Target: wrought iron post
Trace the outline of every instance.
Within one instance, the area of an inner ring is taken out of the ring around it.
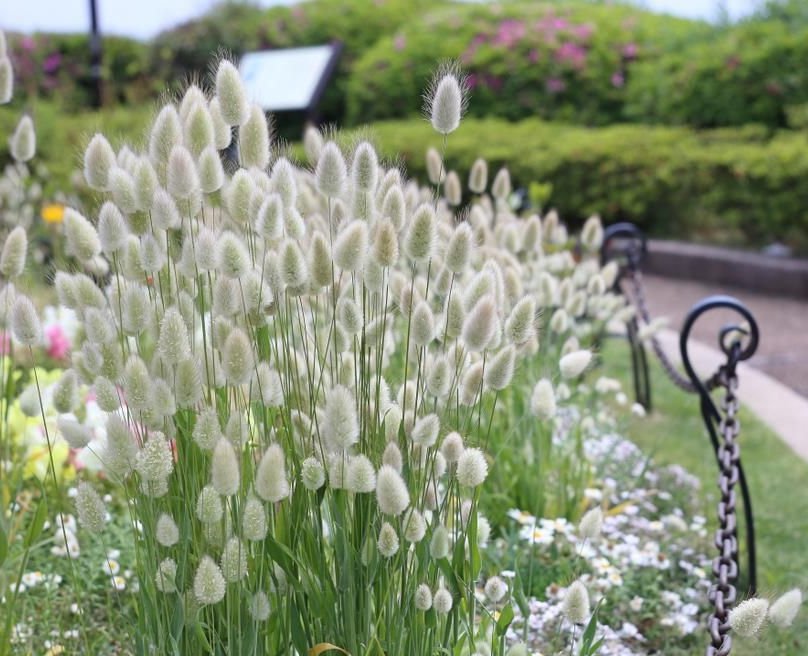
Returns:
[[[625,294],[622,288],[623,279],[635,280],[639,275],[640,264],[647,251],[647,240],[643,233],[632,223],[624,222],[611,225],[605,229],[603,243],[601,250],[601,263],[604,264],[612,260],[617,261],[619,266],[619,272],[614,284],[614,291]],[[625,324],[631,355],[635,400],[647,410],[651,410],[651,392],[648,363],[646,349],[639,337],[639,327],[636,314]]]
[[[706,652],[707,656],[729,656],[732,645],[728,616],[729,610],[735,602],[740,569],[735,486],[740,485],[742,495],[745,521],[749,592],[754,595],[757,585],[755,539],[753,515],[749,490],[740,457],[738,407],[736,392],[738,384],[737,364],[753,356],[759,341],[759,330],[753,315],[741,302],[729,296],[711,296],[694,305],[686,318],[680,336],[680,352],[685,369],[700,398],[701,413],[715,451],[719,472],[718,482],[721,496],[718,506],[719,527],[715,535],[715,545],[719,554],[713,561],[714,583],[710,591],[710,600],[714,607],[708,623],[710,642]],[[726,326],[719,332],[718,343],[727,361],[708,379],[701,379],[695,371],[688,350],[688,343],[694,324],[705,313],[718,308],[730,309],[742,317],[745,322]],[[724,396],[719,409],[710,393],[717,388],[724,389]]]
[[[97,109],[101,108],[103,100],[102,79],[102,45],[98,21],[97,0],[89,0],[90,18],[91,21],[89,46],[90,50],[90,81],[92,86],[91,95],[93,108]]]

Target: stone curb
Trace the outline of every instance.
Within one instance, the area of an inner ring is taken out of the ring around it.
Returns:
[[[700,282],[734,286],[751,291],[808,299],[808,260],[796,258],[780,258],[757,253],[682,242],[659,240],[649,240],[647,254],[642,264],[642,271],[672,278],[696,280]]]
[[[740,363],[738,369],[739,380],[738,395],[741,401],[765,424],[779,436],[797,455],[808,462],[808,400],[791,389],[762,372],[745,363]],[[689,352],[696,371],[705,377],[711,374],[725,361],[725,356],[719,351],[691,338],[689,342]],[[658,337],[666,353],[677,363],[681,363],[679,351],[679,333],[667,329],[660,332]]]

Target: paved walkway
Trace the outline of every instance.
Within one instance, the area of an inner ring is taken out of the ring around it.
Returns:
[[[707,285],[696,282],[666,279],[653,276],[644,276],[650,312],[654,316],[664,316],[670,319],[669,329],[662,332],[660,338],[666,351],[675,361],[679,362],[678,332],[689,309],[702,298],[717,293],[733,296],[749,307],[759,324],[761,339],[756,356],[739,367],[739,396],[744,404],[783,439],[799,455],[808,461],[808,298],[804,301],[755,294],[733,288]],[[718,329],[737,315],[717,310],[704,315],[694,327],[690,353],[696,369],[706,375],[711,374],[724,359],[717,347]]]

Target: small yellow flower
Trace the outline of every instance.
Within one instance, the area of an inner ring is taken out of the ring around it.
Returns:
[[[63,653],[65,651],[63,646],[57,644],[52,646],[45,654],[45,656],[56,656]]]
[[[57,203],[50,203],[42,206],[41,213],[42,218],[46,223],[53,224],[57,224],[62,222],[64,215],[64,205]]]

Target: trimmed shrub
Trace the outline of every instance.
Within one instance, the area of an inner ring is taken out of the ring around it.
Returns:
[[[500,116],[513,120],[535,116],[601,125],[621,120],[627,83],[637,62],[655,60],[661,53],[690,39],[701,38],[712,30],[706,24],[653,14],[627,6],[558,3],[515,2],[511,3],[440,7],[426,15],[416,17],[395,33],[384,37],[355,64],[348,90],[348,124],[412,115],[419,110],[418,92],[427,82],[437,59],[458,59],[468,75],[473,98],[470,111],[477,116]]]
[[[683,49],[674,49],[655,61],[640,63],[633,69],[633,76],[628,88],[626,116],[631,120],[710,127],[760,123],[775,127],[802,127],[808,96],[808,72],[804,66],[808,56],[808,26],[793,30],[784,22],[768,21],[742,24],[724,31],[708,41],[695,43]]]
[[[501,120],[468,120],[449,139],[445,164],[466,176],[476,156],[486,157],[492,170],[507,163],[516,187],[538,182],[552,185],[547,207],[557,207],[563,217],[574,224],[597,212],[608,222],[628,219],[654,235],[757,247],[776,239],[808,253],[808,187],[803,183],[808,175],[808,135],[782,132],[768,139],[764,129],[750,128],[698,132],[684,128],[620,125],[593,129],[527,120],[512,125]],[[387,153],[401,153],[411,171],[426,180],[424,152],[434,140],[426,121],[382,122],[373,127]]]

